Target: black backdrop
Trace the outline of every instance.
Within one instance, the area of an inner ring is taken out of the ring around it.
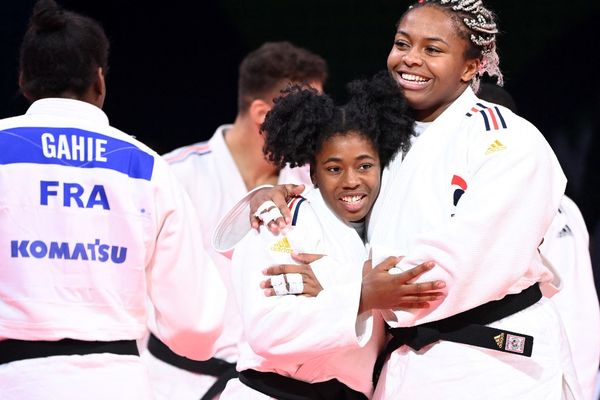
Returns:
[[[208,139],[218,125],[232,121],[236,112],[237,65],[246,53],[268,40],[288,40],[317,52],[329,61],[330,77],[325,90],[342,100],[344,83],[354,78],[366,76],[384,67],[393,36],[396,20],[409,3],[402,0],[315,0],[293,1],[269,0],[137,1],[109,0],[95,1],[59,0],[60,4],[93,17],[104,25],[112,45],[105,109],[113,125],[137,137],[162,153],[185,144]],[[596,31],[600,15],[600,2],[585,0],[553,2],[545,0],[487,0],[489,6],[497,12],[500,24],[499,50],[507,88],[516,99],[520,113],[540,128],[554,148],[569,179],[567,192],[580,206],[592,232],[599,221],[599,121],[600,104],[597,55],[600,45]],[[0,118],[23,112],[27,105],[16,88],[18,46],[33,4],[32,0],[12,0],[0,13],[0,44],[3,54],[0,66]]]

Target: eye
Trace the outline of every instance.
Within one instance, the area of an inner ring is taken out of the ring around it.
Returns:
[[[326,171],[330,173],[335,174],[339,173],[341,170],[341,168],[337,166],[329,166],[331,167],[326,167]]]
[[[409,46],[408,42],[402,39],[398,39],[394,41],[394,43],[395,47],[399,49],[407,49]]]
[[[432,46],[428,46],[427,48],[426,46],[426,52],[430,54],[437,54],[442,53],[441,49]]]
[[[366,171],[370,169],[374,166],[372,163],[364,163],[359,166],[359,170],[364,171]]]

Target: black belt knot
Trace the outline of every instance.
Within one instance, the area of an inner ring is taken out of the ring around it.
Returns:
[[[525,309],[539,301],[543,295],[537,283],[519,293],[506,296],[499,300],[486,303],[477,307],[444,319],[412,327],[402,328],[395,328],[385,327],[392,337],[378,357],[375,364],[373,374],[373,382],[376,384],[386,359],[394,351],[403,345],[406,345],[417,351],[428,345],[442,340],[471,345],[512,354],[530,357],[532,352],[533,342],[533,337],[525,334],[502,330],[486,326],[491,323]]]

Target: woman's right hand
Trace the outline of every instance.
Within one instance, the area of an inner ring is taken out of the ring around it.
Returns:
[[[363,277],[359,313],[375,309],[413,309],[428,308],[432,302],[442,299],[446,294],[439,289],[443,289],[447,286],[444,281],[432,281],[416,283],[409,283],[434,267],[436,263],[426,262],[399,274],[390,274],[389,270],[400,262],[401,257],[389,257],[373,269],[370,259],[366,261],[363,267]]]
[[[250,200],[250,221],[252,228],[257,229],[264,222],[259,216],[267,213],[277,207],[281,216],[273,219],[268,218],[266,222],[268,229],[272,232],[276,234],[286,227],[291,221],[291,213],[286,203],[293,197],[299,195],[304,191],[304,185],[285,184],[287,185],[279,185],[269,188],[257,190]],[[264,203],[269,201],[274,203],[274,206],[266,208],[257,216],[256,212]]]

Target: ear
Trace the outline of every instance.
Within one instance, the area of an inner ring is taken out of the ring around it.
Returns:
[[[310,177],[313,184],[315,188],[318,188],[318,185],[316,181],[315,169],[313,164],[311,162],[309,170],[310,172]]]
[[[258,126],[262,125],[265,119],[265,117],[268,112],[272,107],[272,105],[261,99],[256,99],[251,102],[249,109],[249,114],[253,122]]]
[[[25,83],[22,71],[19,71],[19,75],[18,82],[19,87],[24,97],[29,101],[33,101],[33,100],[30,94],[24,89]]]
[[[98,67],[96,71],[96,80],[93,87],[99,108],[102,108],[105,99],[106,93],[106,88],[104,72],[102,67]]]
[[[475,59],[466,60],[463,73],[461,76],[461,80],[464,82],[470,82],[477,73],[479,70],[481,64],[481,60],[477,58],[473,58]]]

